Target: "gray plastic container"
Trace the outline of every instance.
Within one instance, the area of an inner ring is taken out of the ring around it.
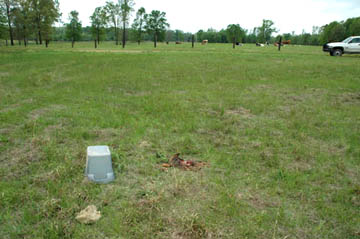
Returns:
[[[110,150],[108,146],[89,146],[87,149],[87,158],[86,165],[85,174],[88,178],[88,179],[97,183],[108,183],[114,180],[115,179],[112,165],[111,154]]]

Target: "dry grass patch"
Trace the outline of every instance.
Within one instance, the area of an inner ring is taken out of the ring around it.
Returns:
[[[360,102],[360,92],[345,92],[347,93],[340,94],[337,98],[337,100],[346,104],[359,104]]]
[[[6,168],[8,172],[7,179],[14,178],[18,178],[25,174],[27,170],[27,166],[39,161],[43,159],[43,152],[39,149],[39,145],[36,140],[32,140],[21,145],[21,146],[17,145],[17,147],[11,149],[7,149],[7,150],[1,153],[0,158],[1,167],[5,169]]]
[[[100,53],[131,53],[135,54],[142,53],[145,51],[137,50],[112,50],[108,49],[110,50],[98,49],[81,49],[79,50],[73,50],[71,51],[78,52],[89,52],[93,53],[91,52]]]
[[[124,94],[126,96],[135,96],[140,97],[147,96],[151,95],[151,92],[149,91],[125,91]]]
[[[226,110],[225,113],[225,114],[229,115],[240,116],[244,118],[251,118],[255,116],[251,113],[251,110],[241,107],[238,108],[230,110]]]
[[[8,72],[0,72],[0,78],[5,78],[10,76],[10,73]]]
[[[2,109],[0,109],[0,113],[6,113],[8,112],[17,110],[24,105],[33,103],[33,99],[31,97],[30,99],[26,99],[14,104],[12,104]]]
[[[28,118],[32,121],[34,121],[51,113],[59,111],[63,111],[67,109],[67,107],[63,105],[52,105],[45,107],[37,109],[36,109],[32,111],[28,114]]]

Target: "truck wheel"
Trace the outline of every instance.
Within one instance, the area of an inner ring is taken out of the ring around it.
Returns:
[[[333,56],[342,56],[343,52],[341,49],[335,49],[333,52]]]

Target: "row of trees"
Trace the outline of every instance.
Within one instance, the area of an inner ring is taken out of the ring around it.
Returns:
[[[59,8],[59,4],[58,0],[0,0],[0,39],[10,39],[10,44],[14,46],[14,39],[22,40],[26,46],[28,38],[36,39],[36,43],[43,44],[44,39],[47,44],[51,37],[53,26],[54,23],[58,21],[61,15]]]
[[[272,34],[278,31],[274,26],[274,22],[270,20],[265,20],[264,18],[262,25],[258,27],[253,29],[253,31],[249,31],[244,29],[238,24],[234,24],[228,25],[226,29],[224,29],[217,31],[211,28],[206,31],[200,30],[196,33],[197,39],[200,43],[203,40],[207,40],[211,43],[225,43],[240,42],[247,43],[264,42],[262,43],[269,42],[273,41]]]
[[[345,21],[339,22],[335,21],[322,27],[320,30],[320,37],[319,41],[322,43],[325,43],[330,41],[334,42],[336,41],[340,41],[350,36],[360,35],[360,17],[356,17],[358,18],[350,18]]]
[[[130,27],[130,17],[134,9],[134,0],[117,0],[117,2],[108,1],[104,6],[97,7],[90,18],[91,22],[91,27],[82,27],[78,11],[72,11],[69,15],[68,23],[64,24],[64,27],[53,27],[54,23],[59,22],[61,16],[58,0],[0,0],[0,39],[10,39],[10,44],[14,46],[14,39],[18,40],[26,45],[29,39],[35,40],[36,44],[42,44],[44,40],[47,46],[49,40],[69,40],[73,44],[79,40],[96,40],[97,45],[103,40],[114,40],[116,45],[120,44],[125,47],[127,39],[138,42],[149,40],[153,40],[156,48],[156,41],[192,41],[193,34],[184,32],[180,30],[170,30],[166,17],[166,13],[155,10],[148,14],[143,7],[138,10],[132,25]],[[333,22],[321,27],[313,27],[312,33],[303,32],[297,36],[294,32],[275,36],[278,31],[274,26],[274,22],[270,20],[263,20],[262,25],[251,30],[244,29],[238,24],[232,24],[219,31],[210,28],[206,31],[200,29],[195,35],[196,41],[207,40],[211,43],[223,43],[234,42],[253,43],[258,42],[262,43],[278,41],[281,36],[284,40],[291,40],[292,44],[313,45],[318,45],[334,41],[340,41],[352,35],[360,35],[360,17],[356,18],[351,18],[341,22]]]
[[[109,26],[113,31],[111,32],[117,46],[120,41],[120,29],[122,33],[121,39],[123,48],[125,47],[129,28],[130,15],[133,10],[134,2],[133,0],[118,0],[118,3],[110,2],[106,2],[106,5],[102,7],[97,7],[91,17],[91,25],[90,29],[96,44],[100,44],[100,41],[103,40]],[[162,40],[161,36],[163,36],[167,27],[169,27],[166,18],[166,13],[154,9],[149,15],[144,8],[140,8],[136,13],[136,17],[132,26],[131,31],[133,39],[140,43],[143,38],[144,33],[146,33],[153,36],[155,48],[159,38]],[[66,26],[65,33],[66,31],[66,39],[71,40],[74,46],[74,42],[80,40],[83,34],[83,30],[78,17],[79,13],[75,11],[72,11],[69,16],[69,22]]]
[[[157,40],[164,41],[192,41],[193,33],[186,33],[180,30],[172,30],[168,29],[169,25],[167,22],[165,13],[158,11],[152,11],[149,15],[144,8],[140,8],[137,13],[131,28],[122,28],[123,33],[121,38],[124,47],[127,38],[140,44],[141,41],[154,40],[155,48]],[[82,26],[78,21],[78,13],[74,11],[70,15],[69,19],[70,23],[66,25],[66,33],[64,38],[64,33],[59,27],[53,39],[60,40],[73,40],[71,36],[76,37],[76,40],[91,40],[94,36],[99,45],[100,40],[114,40],[117,45],[119,41],[119,36],[115,17],[111,14],[107,13],[113,6],[109,1],[105,7],[96,8],[91,18],[92,25],[89,32],[89,27],[83,28],[78,28],[74,26]],[[225,29],[218,31],[210,28],[206,33],[202,30],[198,31],[195,36],[196,40],[200,42],[206,40],[212,43],[258,42],[270,42],[272,34],[277,31],[273,26],[275,24],[270,20],[263,20],[262,26],[256,28],[250,34],[238,24],[231,24]],[[109,29],[109,18],[112,26]],[[72,32],[74,30],[77,32]]]
[[[267,42],[272,43],[278,41],[281,36],[283,40],[291,40],[292,44],[305,45],[321,45],[330,42],[341,41],[350,36],[360,35],[360,17],[355,18],[350,18],[345,21],[337,22],[336,21],[321,27],[313,27],[312,33],[307,33],[304,31],[298,35],[293,32],[275,36],[274,34],[279,31],[273,27],[274,23],[270,20],[263,20],[262,26],[255,28],[251,31],[243,29],[237,25],[236,26],[238,32],[236,41],[246,43],[254,43],[259,42],[263,43]],[[222,43],[233,42],[229,37],[229,28],[235,29],[235,25],[229,25],[227,29],[223,29],[219,31],[212,29],[208,29],[207,31],[199,30],[196,35],[199,42],[206,39],[210,42]]]
[[[14,39],[18,39],[20,45],[22,41],[26,47],[29,39],[36,41],[36,44],[43,44],[44,39],[47,47],[49,40],[53,39],[54,34],[64,34],[64,38],[71,41],[73,47],[75,42],[81,39],[83,35],[83,28],[77,11],[72,11],[69,15],[69,22],[65,24],[63,28],[53,28],[54,23],[59,22],[61,16],[58,0],[0,0],[0,39],[10,40],[10,44],[14,46]],[[90,31],[93,39],[99,44],[107,31],[110,27],[117,46],[121,37],[122,41],[121,45],[125,48],[131,14],[134,10],[134,0],[119,0],[116,2],[108,1],[104,6],[96,8],[90,19],[91,23]],[[157,40],[162,38],[169,26],[166,19],[166,13],[155,10],[147,14],[144,8],[140,8],[137,13],[132,28],[132,36],[140,43],[144,33],[152,36],[156,45]]]

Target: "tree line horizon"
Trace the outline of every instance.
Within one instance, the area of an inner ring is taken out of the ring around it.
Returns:
[[[218,31],[212,28],[205,31],[201,29],[195,33],[185,32],[179,29],[171,30],[166,18],[166,13],[155,9],[148,14],[143,6],[137,10],[135,18],[130,26],[130,16],[134,11],[135,0],[107,1],[105,5],[96,8],[90,17],[91,26],[83,27],[76,9],[70,12],[67,23],[62,26],[53,26],[60,21],[61,14],[58,0],[0,0],[0,39],[5,40],[6,45],[15,45],[15,41],[26,46],[30,40],[38,44],[43,44],[47,46],[50,41],[71,41],[73,48],[76,41],[95,41],[95,47],[102,41],[114,41],[116,45],[121,45],[124,49],[127,41],[135,42],[139,44],[143,41],[153,41],[155,48],[158,41],[163,42],[190,42],[194,39],[197,43],[207,39],[209,43],[273,43],[278,41],[280,37],[284,40],[290,40],[292,44],[307,45],[321,45],[328,42],[341,41],[349,36],[360,35],[360,17],[351,18],[340,22],[335,21],[320,27],[314,26],[311,34],[304,32],[297,35],[293,32],[275,35],[280,31],[274,27],[275,23],[271,20],[264,19],[262,25],[251,30],[244,29],[238,24],[230,24],[225,28]]]

